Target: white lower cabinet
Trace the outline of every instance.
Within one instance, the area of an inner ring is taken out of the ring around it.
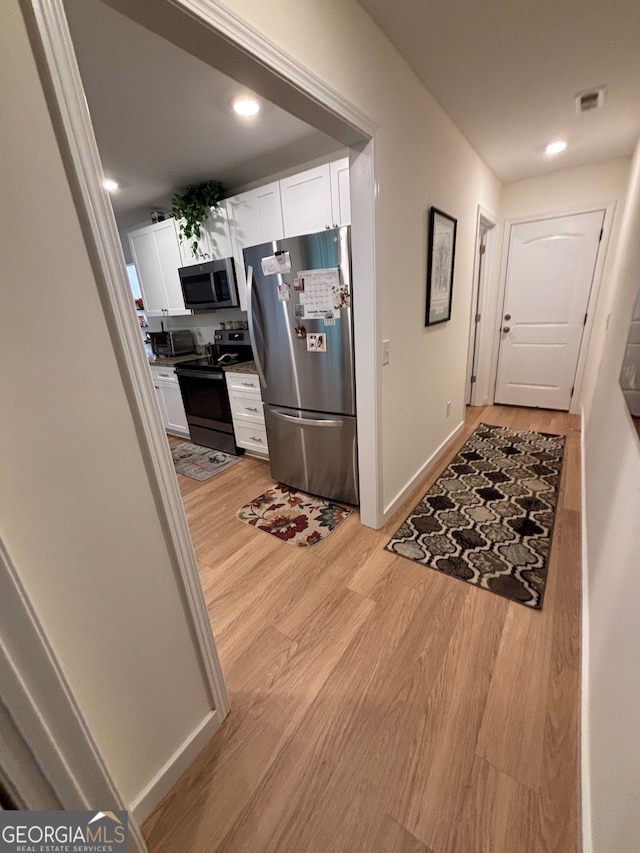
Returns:
[[[226,379],[230,402],[235,436],[237,445],[252,454],[263,457],[268,457],[268,448],[262,401],[258,376],[254,374],[227,372]]]
[[[190,434],[178,380],[174,367],[151,365],[151,370],[165,429],[169,433],[189,438]]]

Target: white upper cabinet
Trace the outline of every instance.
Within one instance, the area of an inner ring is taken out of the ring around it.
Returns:
[[[274,240],[282,239],[284,234],[279,182],[273,182],[262,187],[242,193],[226,200],[227,214],[235,264],[240,310],[247,310],[246,293],[246,277],[242,252],[243,248]]]
[[[198,247],[197,254],[192,251],[192,240],[185,240],[180,237],[180,221],[176,221],[176,228],[178,236],[181,259],[181,266],[187,266],[208,261],[226,258],[232,256],[233,252],[227,212],[226,202],[221,202],[220,207],[212,212],[203,225]]]
[[[157,317],[181,315],[191,315],[191,311],[185,307],[178,272],[182,263],[174,218],[170,218],[160,223],[152,224],[128,233],[129,240],[144,300],[145,312],[148,317]]]
[[[269,241],[282,239],[284,234],[279,182],[273,182],[257,189],[247,191],[227,200],[227,210],[230,227],[239,247],[243,248]]]
[[[328,227],[350,224],[349,167],[348,157],[334,162],[310,169],[292,176],[237,195],[226,200],[228,223],[235,262],[240,308],[246,311],[246,276],[242,251],[244,248],[284,238],[321,231]]]
[[[332,212],[332,223],[340,226],[351,224],[350,199],[349,170],[349,158],[345,157],[337,161],[330,163],[331,196]]]
[[[288,237],[320,231],[333,224],[330,170],[329,163],[302,172],[280,181],[280,186],[285,236]]]

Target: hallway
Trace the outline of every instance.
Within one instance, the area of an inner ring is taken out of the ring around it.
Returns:
[[[360,526],[355,513],[316,549],[294,549],[235,520],[236,509],[271,485],[267,464],[251,459],[204,483],[179,477],[211,619],[231,700],[231,711],[217,736],[145,823],[144,832],[152,852],[351,853],[508,853],[538,851],[573,853],[578,850],[578,728],[580,605],[580,433],[577,419],[565,413],[495,406],[468,409],[464,431],[446,458],[455,453],[480,421],[568,435],[545,603],[540,613],[414,564],[383,549],[392,534],[435,477],[434,473],[379,532]]]

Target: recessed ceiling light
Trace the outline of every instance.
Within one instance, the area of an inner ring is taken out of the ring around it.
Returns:
[[[115,180],[111,179],[105,179],[102,184],[103,188],[110,192],[116,191],[119,187],[119,184]]]
[[[550,143],[546,146],[545,151],[546,155],[552,155],[557,154],[563,151],[567,148],[567,142],[559,140]]]
[[[252,116],[257,114],[261,107],[255,99],[243,97],[235,100],[232,105],[235,112],[242,116]]]

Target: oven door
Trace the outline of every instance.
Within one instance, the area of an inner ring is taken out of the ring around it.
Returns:
[[[188,424],[221,431],[233,435],[232,417],[224,373],[220,371],[212,372],[182,369],[177,365],[176,372],[178,378]]]

